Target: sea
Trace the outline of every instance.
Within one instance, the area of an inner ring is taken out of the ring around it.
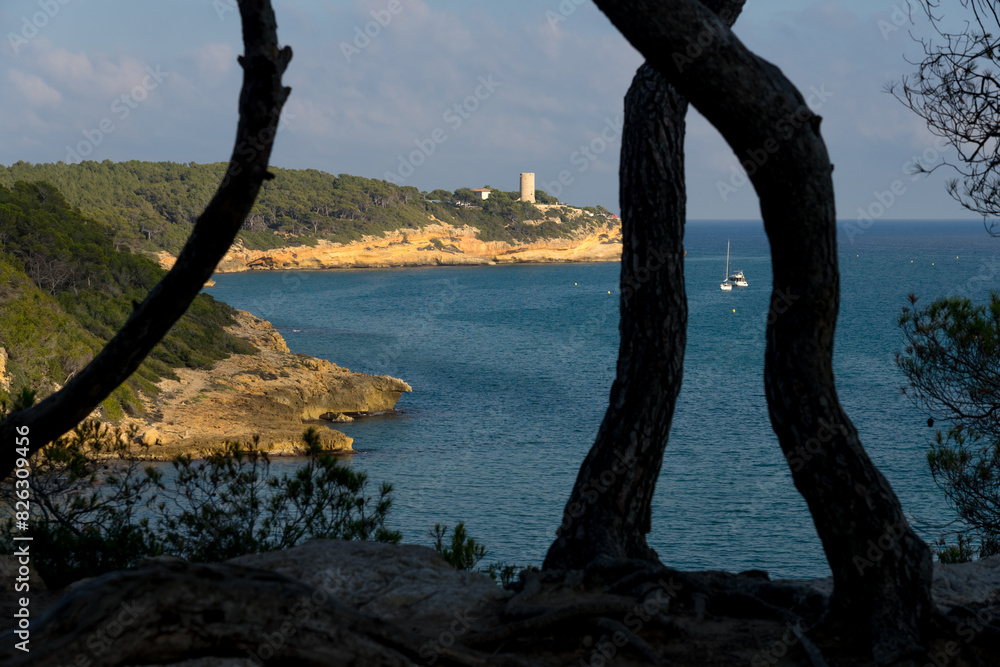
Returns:
[[[272,322],[293,351],[327,359],[352,370],[401,377],[414,388],[398,402],[396,413],[335,426],[354,439],[355,452],[345,462],[368,476],[372,492],[385,480],[395,487],[389,526],[403,531],[404,542],[430,545],[433,526],[464,522],[469,534],[488,548],[485,562],[540,565],[559,525],[565,502],[606,409],[618,351],[619,263],[587,263],[218,274],[209,294]],[[795,488],[768,418],[763,385],[764,335],[772,279],[767,238],[759,221],[700,221],[687,223],[685,273],[690,319],[683,383],[653,503],[649,543],[665,564],[679,569],[766,570],[775,578],[827,577],[830,572],[805,503]],[[834,366],[839,397],[872,460],[890,481],[911,523],[928,542],[948,532],[955,515],[929,473],[925,455],[935,430],[900,388],[906,383],[894,360],[905,344],[897,320],[913,293],[925,304],[942,296],[964,296],[981,303],[1000,285],[1000,239],[989,236],[979,221],[876,221],[863,227],[849,220],[838,224],[841,303],[835,342]],[[727,240],[731,244],[730,269],[744,271],[750,286],[723,293]],[[278,468],[292,469],[301,461],[281,459]]]

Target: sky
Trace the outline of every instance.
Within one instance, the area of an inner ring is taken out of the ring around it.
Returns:
[[[296,0],[274,0],[280,40],[295,52],[284,82],[292,87],[271,164],[389,180],[425,190],[488,186],[517,191],[521,172],[536,173],[536,186],[573,205],[601,205],[618,212],[618,167],[624,95],[642,58],[589,0]],[[162,161],[207,163],[228,161],[234,138],[241,73],[235,58],[243,51],[236,0],[5,0],[0,5],[0,75],[6,90],[0,101],[0,162]],[[926,28],[916,14],[911,25],[904,0],[749,0],[733,31],[750,49],[779,67],[823,118],[822,131],[833,162],[838,219],[850,220],[866,214],[885,219],[959,219],[972,217],[946,193],[947,169],[915,178],[907,166],[917,155],[934,164],[949,154],[916,117],[885,91],[886,85],[910,73],[919,48],[910,34]],[[692,111],[687,119],[686,162],[689,219],[760,220],[758,201],[734,154],[708,122]]]

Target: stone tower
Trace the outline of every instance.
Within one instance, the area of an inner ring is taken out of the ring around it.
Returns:
[[[520,173],[520,201],[535,203],[535,173]]]

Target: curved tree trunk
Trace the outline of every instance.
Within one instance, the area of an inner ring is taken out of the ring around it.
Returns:
[[[235,145],[223,182],[196,223],[174,266],[137,307],[122,328],[91,362],[62,389],[34,406],[14,413],[0,424],[0,441],[6,452],[0,459],[0,480],[11,475],[18,457],[13,445],[28,436],[32,453],[75,427],[139,367],[143,360],[188,308],[230,246],[252,207],[262,183],[273,177],[267,170],[281,110],[292,89],[282,86],[281,78],[292,56],[291,47],[279,48],[276,20],[269,0],[239,0],[245,53],[239,60],[244,72]]]
[[[686,208],[683,141],[688,104],[655,68],[645,63],[638,71],[626,96],[620,172],[620,197],[623,233],[620,310],[620,347],[616,379],[611,390],[610,404],[595,441],[582,466],[564,512],[563,522],[545,560],[544,568],[578,569],[599,559],[635,558],[656,561],[657,557],[645,541],[651,525],[651,506],[677,398],[681,387],[687,323],[687,306],[683,270],[683,236]],[[731,25],[743,6],[744,0],[715,0],[706,3]]]
[[[631,43],[719,130],[738,156],[761,163],[750,177],[760,198],[762,215],[771,245],[774,280],[767,334],[765,385],[772,423],[793,474],[794,483],[807,502],[834,576],[833,620],[847,624],[870,647],[876,660],[886,661],[918,648],[931,612],[931,561],[929,549],[908,525],[891,486],[870,461],[837,398],[832,368],[834,332],[839,304],[839,290],[832,167],[819,130],[820,118],[811,112],[800,93],[775,66],[750,53],[719,19],[697,0],[595,0]],[[638,509],[619,502],[617,522]],[[631,493],[623,490],[615,500],[627,499]]]
[[[683,270],[683,224],[685,217],[683,142],[687,104],[650,65],[641,66],[626,97],[620,176],[623,247],[621,270],[621,340],[616,379],[612,387],[610,403],[595,442],[582,465],[564,513],[563,521],[543,567],[568,569],[583,566],[599,558],[635,558],[656,560],[656,554],[645,544],[651,517],[650,507],[681,382],[687,320]]]

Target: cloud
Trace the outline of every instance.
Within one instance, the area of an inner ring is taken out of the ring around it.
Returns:
[[[409,181],[424,189],[511,181],[514,190],[518,172],[531,171],[552,178],[569,165],[570,154],[599,135],[608,119],[621,115],[622,99],[641,57],[617,34],[577,33],[565,27],[553,32],[541,11],[502,18],[472,7],[465,11],[430,6],[424,2],[404,2],[402,11],[380,25],[371,13],[385,9],[385,0],[358,4],[350,15],[342,18],[325,44],[297,44],[296,59],[288,80],[304,112],[289,127],[292,135],[306,129],[338,151],[338,163],[351,159],[358,174],[382,178],[438,128],[448,136]],[[575,186],[582,197],[595,190],[590,185],[603,181],[605,195],[593,203],[613,205],[617,198],[617,144],[601,156]],[[497,83],[495,90],[485,91],[483,79]],[[587,25],[578,15],[573,17],[575,27]],[[456,112],[464,114],[460,125],[454,122]]]
[[[40,73],[60,88],[63,94],[70,92],[86,97],[100,96],[109,102],[111,98],[127,93],[142,83],[148,63],[130,55],[112,56],[100,53],[92,55],[54,47],[48,40],[37,39],[30,43],[33,58]]]
[[[483,0],[400,0],[400,11],[387,15],[391,0],[354,0],[342,3],[302,3],[277,8],[282,43],[292,45],[295,56],[283,80],[294,89],[286,107],[286,128],[275,143],[275,165],[383,178],[438,127],[448,135],[406,183],[425,189],[491,184],[514,190],[521,171],[534,171],[540,185],[570,169],[574,182],[562,194],[563,201],[617,208],[620,138],[611,142],[585,169],[571,161],[573,153],[598,137],[608,121],[623,114],[623,97],[642,58],[590,2],[579,5],[553,28],[544,12],[560,8],[558,0],[487,3]],[[241,76],[234,57],[242,48],[235,12],[218,21],[209,3],[137,3],[126,12],[110,10],[107,0],[92,0],[94,11],[66,15],[24,46],[8,72],[11,94],[0,98],[0,160],[57,161],[104,117],[111,116],[118,129],[97,148],[92,158],[204,161],[224,160],[231,150]],[[881,88],[910,69],[901,56],[909,45],[905,29],[883,37],[877,23],[891,14],[890,0],[867,5],[846,0],[800,3],[786,1],[748,4],[735,32],[753,50],[776,65],[804,92],[823,85],[833,94],[821,109],[823,134],[834,163],[839,210],[850,211],[899,175],[902,164],[929,144],[925,126]],[[725,203],[718,194],[716,181],[729,181],[736,158],[707,121],[691,113],[686,144],[689,212],[692,218],[748,218],[760,215],[751,185]],[[147,65],[170,72],[167,82],[121,122],[109,107],[143,81]],[[946,196],[932,188],[913,189],[892,211],[896,217],[933,215],[952,206]],[[444,115],[476,94],[482,76],[501,84],[454,128]],[[171,35],[137,34],[133,22],[145,17],[169,24]]]
[[[194,63],[201,80],[205,82],[218,80],[232,73],[236,64],[236,56],[231,45],[227,43],[210,43],[196,49],[189,53],[189,57]]]
[[[89,57],[84,53],[72,53],[64,49],[53,49],[48,41],[38,40],[33,45],[34,55],[44,71],[55,79],[65,82],[76,81],[91,82],[94,77],[94,67]]]
[[[16,90],[31,107],[56,107],[62,100],[62,95],[37,75],[26,73],[16,69],[12,69],[7,73]]]
[[[849,216],[857,207],[871,200],[873,191],[886,189],[895,179],[909,178],[902,165],[934,143],[924,123],[885,91],[886,84],[910,72],[902,53],[909,45],[906,36],[884,39],[877,25],[889,12],[875,5],[869,6],[826,0],[775,12],[749,2],[734,31],[751,50],[779,67],[788,79],[808,98],[814,89],[829,93],[814,111],[823,117],[822,134],[835,169],[833,173],[838,211]],[[759,215],[752,185],[741,186],[739,193],[723,198],[716,183],[731,184],[737,157],[717,139],[717,133],[702,123],[690,122],[687,149],[687,169],[690,215],[704,218],[755,217]],[[900,218],[962,213],[951,209],[943,189],[943,171],[920,189],[914,188],[893,208],[892,216]]]

